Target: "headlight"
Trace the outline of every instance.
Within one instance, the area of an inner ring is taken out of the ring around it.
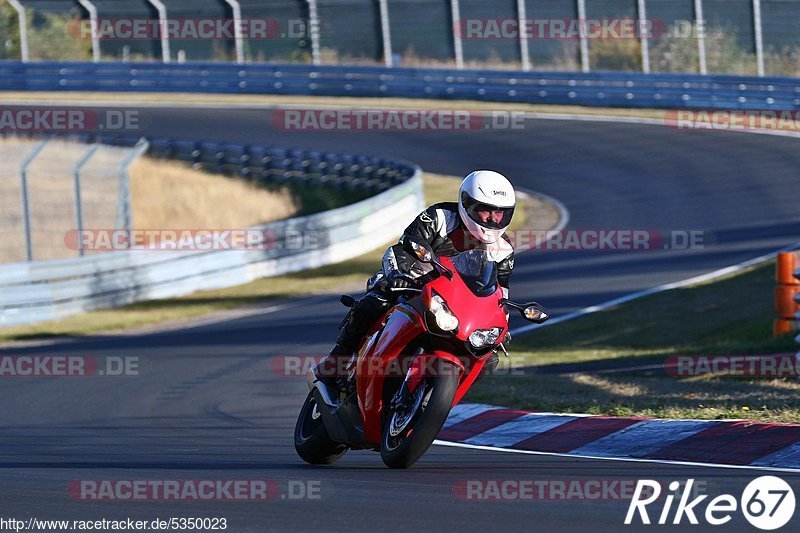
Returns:
[[[470,334],[468,338],[469,341],[472,346],[477,349],[483,348],[487,346],[494,345],[497,341],[502,331],[502,328],[496,327],[489,329],[477,330]]]
[[[458,320],[454,314],[450,311],[442,297],[437,294],[433,294],[428,305],[429,310],[433,315],[437,325],[442,331],[453,331],[457,329],[458,325]]]

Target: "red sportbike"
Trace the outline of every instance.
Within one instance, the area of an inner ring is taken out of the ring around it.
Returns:
[[[310,390],[301,410],[295,429],[295,448],[302,459],[313,464],[330,464],[350,449],[369,449],[379,451],[385,464],[393,468],[406,468],[415,463],[428,449],[441,429],[452,407],[457,404],[482,372],[486,363],[501,350],[508,331],[506,308],[515,308],[528,320],[541,324],[550,317],[538,303],[519,304],[505,299],[497,280],[496,264],[481,250],[466,251],[451,257],[437,258],[427,243],[405,236],[400,240],[405,250],[422,263],[431,265],[430,273],[418,279],[421,289],[405,289],[402,298],[372,328],[345,369],[349,374],[350,389],[341,392],[319,380],[315,370],[309,373],[308,382]],[[344,305],[352,305],[353,298],[342,297]]]

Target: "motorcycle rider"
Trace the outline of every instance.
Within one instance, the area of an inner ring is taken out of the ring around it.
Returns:
[[[501,174],[490,170],[479,170],[471,173],[464,179],[459,189],[458,201],[434,204],[421,213],[405,230],[404,234],[427,242],[438,256],[451,256],[467,250],[478,249],[486,250],[489,258],[497,263],[498,281],[506,297],[508,296],[509,280],[514,264],[514,251],[510,241],[504,233],[511,221],[516,204],[514,188],[508,179]],[[406,253],[399,243],[388,248],[383,257],[381,269],[367,281],[367,294],[354,304],[341,323],[338,339],[329,356],[319,364],[316,374],[327,384],[341,388],[342,368],[337,363],[345,362],[357,350],[361,340],[371,327],[395,302],[402,289],[416,286],[415,279],[428,271],[430,267],[420,263]]]

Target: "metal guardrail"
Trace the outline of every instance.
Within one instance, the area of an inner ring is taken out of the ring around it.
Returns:
[[[362,66],[320,66],[289,64],[256,64],[192,63],[167,65],[152,63],[123,63],[109,64],[42,62],[33,63],[0,62],[0,91],[63,91],[176,92],[381,97],[403,97],[475,100],[547,104],[688,109],[800,110],[800,79],[779,77],[765,78],[750,76],[676,74],[651,74],[612,72],[533,72],[477,70],[390,68]]]
[[[377,194],[352,204],[328,211],[254,227],[272,236],[270,246],[253,250],[171,251],[128,250],[95,254],[73,259],[0,265],[0,326],[10,326],[60,318],[79,312],[122,305],[142,300],[172,297],[197,291],[233,286],[261,278],[334,263],[365,253],[392,240],[423,207],[421,170],[412,164],[375,158],[254,146],[208,143],[175,139],[151,139],[151,154],[190,161],[266,181],[297,181],[305,184],[366,191]],[[101,136],[90,140],[122,144],[136,143],[136,138]],[[295,239],[299,236],[313,235],[312,246],[307,239]]]

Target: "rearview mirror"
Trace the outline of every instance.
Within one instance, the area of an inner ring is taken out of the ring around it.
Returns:
[[[529,305],[525,307],[522,311],[523,317],[527,320],[539,324],[543,323],[551,317],[539,304],[534,303],[533,305]]]
[[[534,323],[541,324],[548,320],[550,317],[549,313],[539,304],[535,302],[532,302],[524,304],[519,304],[504,298],[499,302],[502,304],[517,309],[521,314],[523,318]]]

